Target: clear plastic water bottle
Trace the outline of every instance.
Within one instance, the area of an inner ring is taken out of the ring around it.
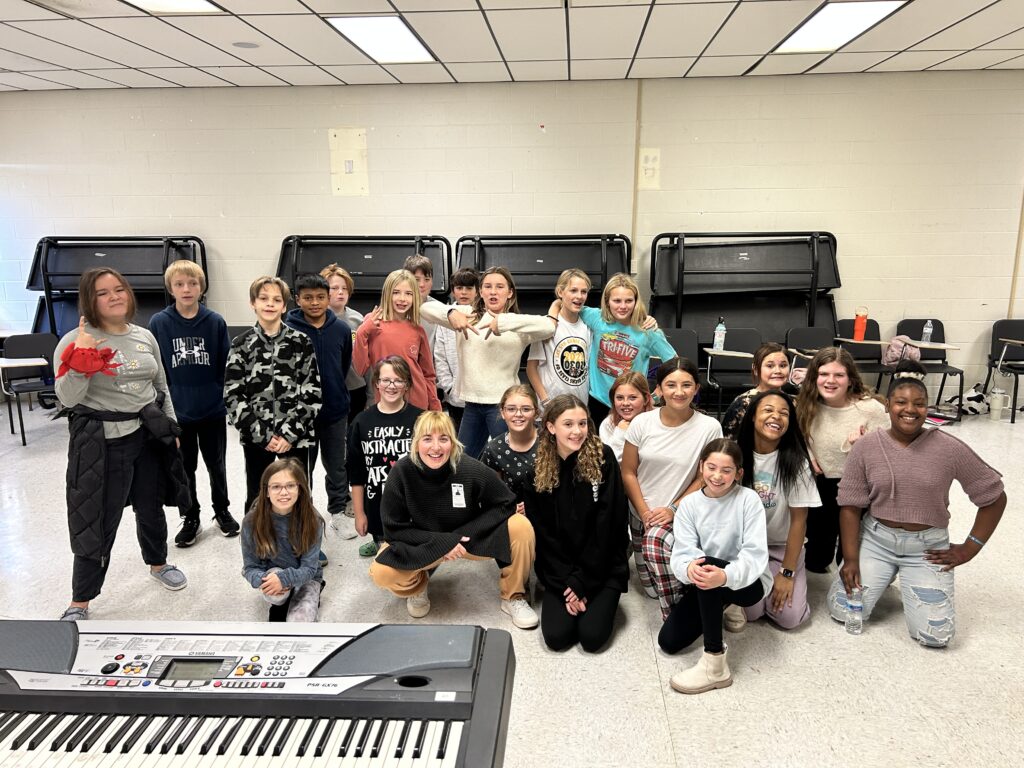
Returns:
[[[933,326],[932,322],[929,318],[924,325],[923,328],[921,341],[926,342],[930,342],[932,337],[933,330]]]
[[[863,593],[861,587],[854,587],[847,596],[847,609],[845,621],[845,628],[847,633],[855,635],[861,635],[863,626]]]
[[[715,326],[713,340],[713,349],[720,351],[725,349],[725,339],[727,330],[723,317],[719,317],[717,325]]]

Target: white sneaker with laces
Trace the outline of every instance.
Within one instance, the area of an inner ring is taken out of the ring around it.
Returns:
[[[406,605],[409,615],[414,618],[424,618],[429,612],[431,607],[427,589],[419,594],[407,598]]]
[[[509,600],[501,600],[501,610],[505,613],[510,616],[513,623],[516,627],[523,629],[531,629],[537,627],[539,621],[539,617],[535,611],[523,597],[515,597]]]
[[[346,540],[350,540],[357,537],[357,533],[355,528],[354,519],[349,517],[343,513],[331,514],[331,520],[330,525],[333,532],[340,538]]]

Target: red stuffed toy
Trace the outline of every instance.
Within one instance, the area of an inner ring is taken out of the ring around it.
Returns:
[[[114,350],[108,347],[103,349],[89,348],[83,348],[72,345],[65,349],[61,356],[61,363],[57,375],[58,379],[71,370],[84,374],[88,379],[98,372],[108,376],[116,376],[115,369],[122,364],[111,362],[115,354]]]

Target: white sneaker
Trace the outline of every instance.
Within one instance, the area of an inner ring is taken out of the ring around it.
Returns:
[[[350,498],[344,509],[342,514],[349,518],[354,518],[354,506],[353,502]]]
[[[743,607],[733,604],[725,608],[723,612],[723,623],[725,630],[734,633],[738,633],[743,631],[747,623],[747,619]]]
[[[501,600],[501,610],[510,616],[513,623],[516,627],[523,629],[531,629],[536,627],[539,622],[539,617],[535,611],[523,597],[517,597],[510,600]]]
[[[357,533],[355,528],[354,519],[347,516],[343,513],[331,514],[331,519],[330,526],[333,532],[340,538],[346,540],[350,540],[357,537]]]
[[[409,597],[406,601],[407,610],[410,616],[417,619],[425,617],[429,613],[431,605],[426,587],[420,594]]]

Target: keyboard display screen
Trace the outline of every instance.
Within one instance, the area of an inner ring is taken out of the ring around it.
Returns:
[[[209,680],[219,676],[222,660],[218,659],[176,659],[171,661],[162,680]]]

